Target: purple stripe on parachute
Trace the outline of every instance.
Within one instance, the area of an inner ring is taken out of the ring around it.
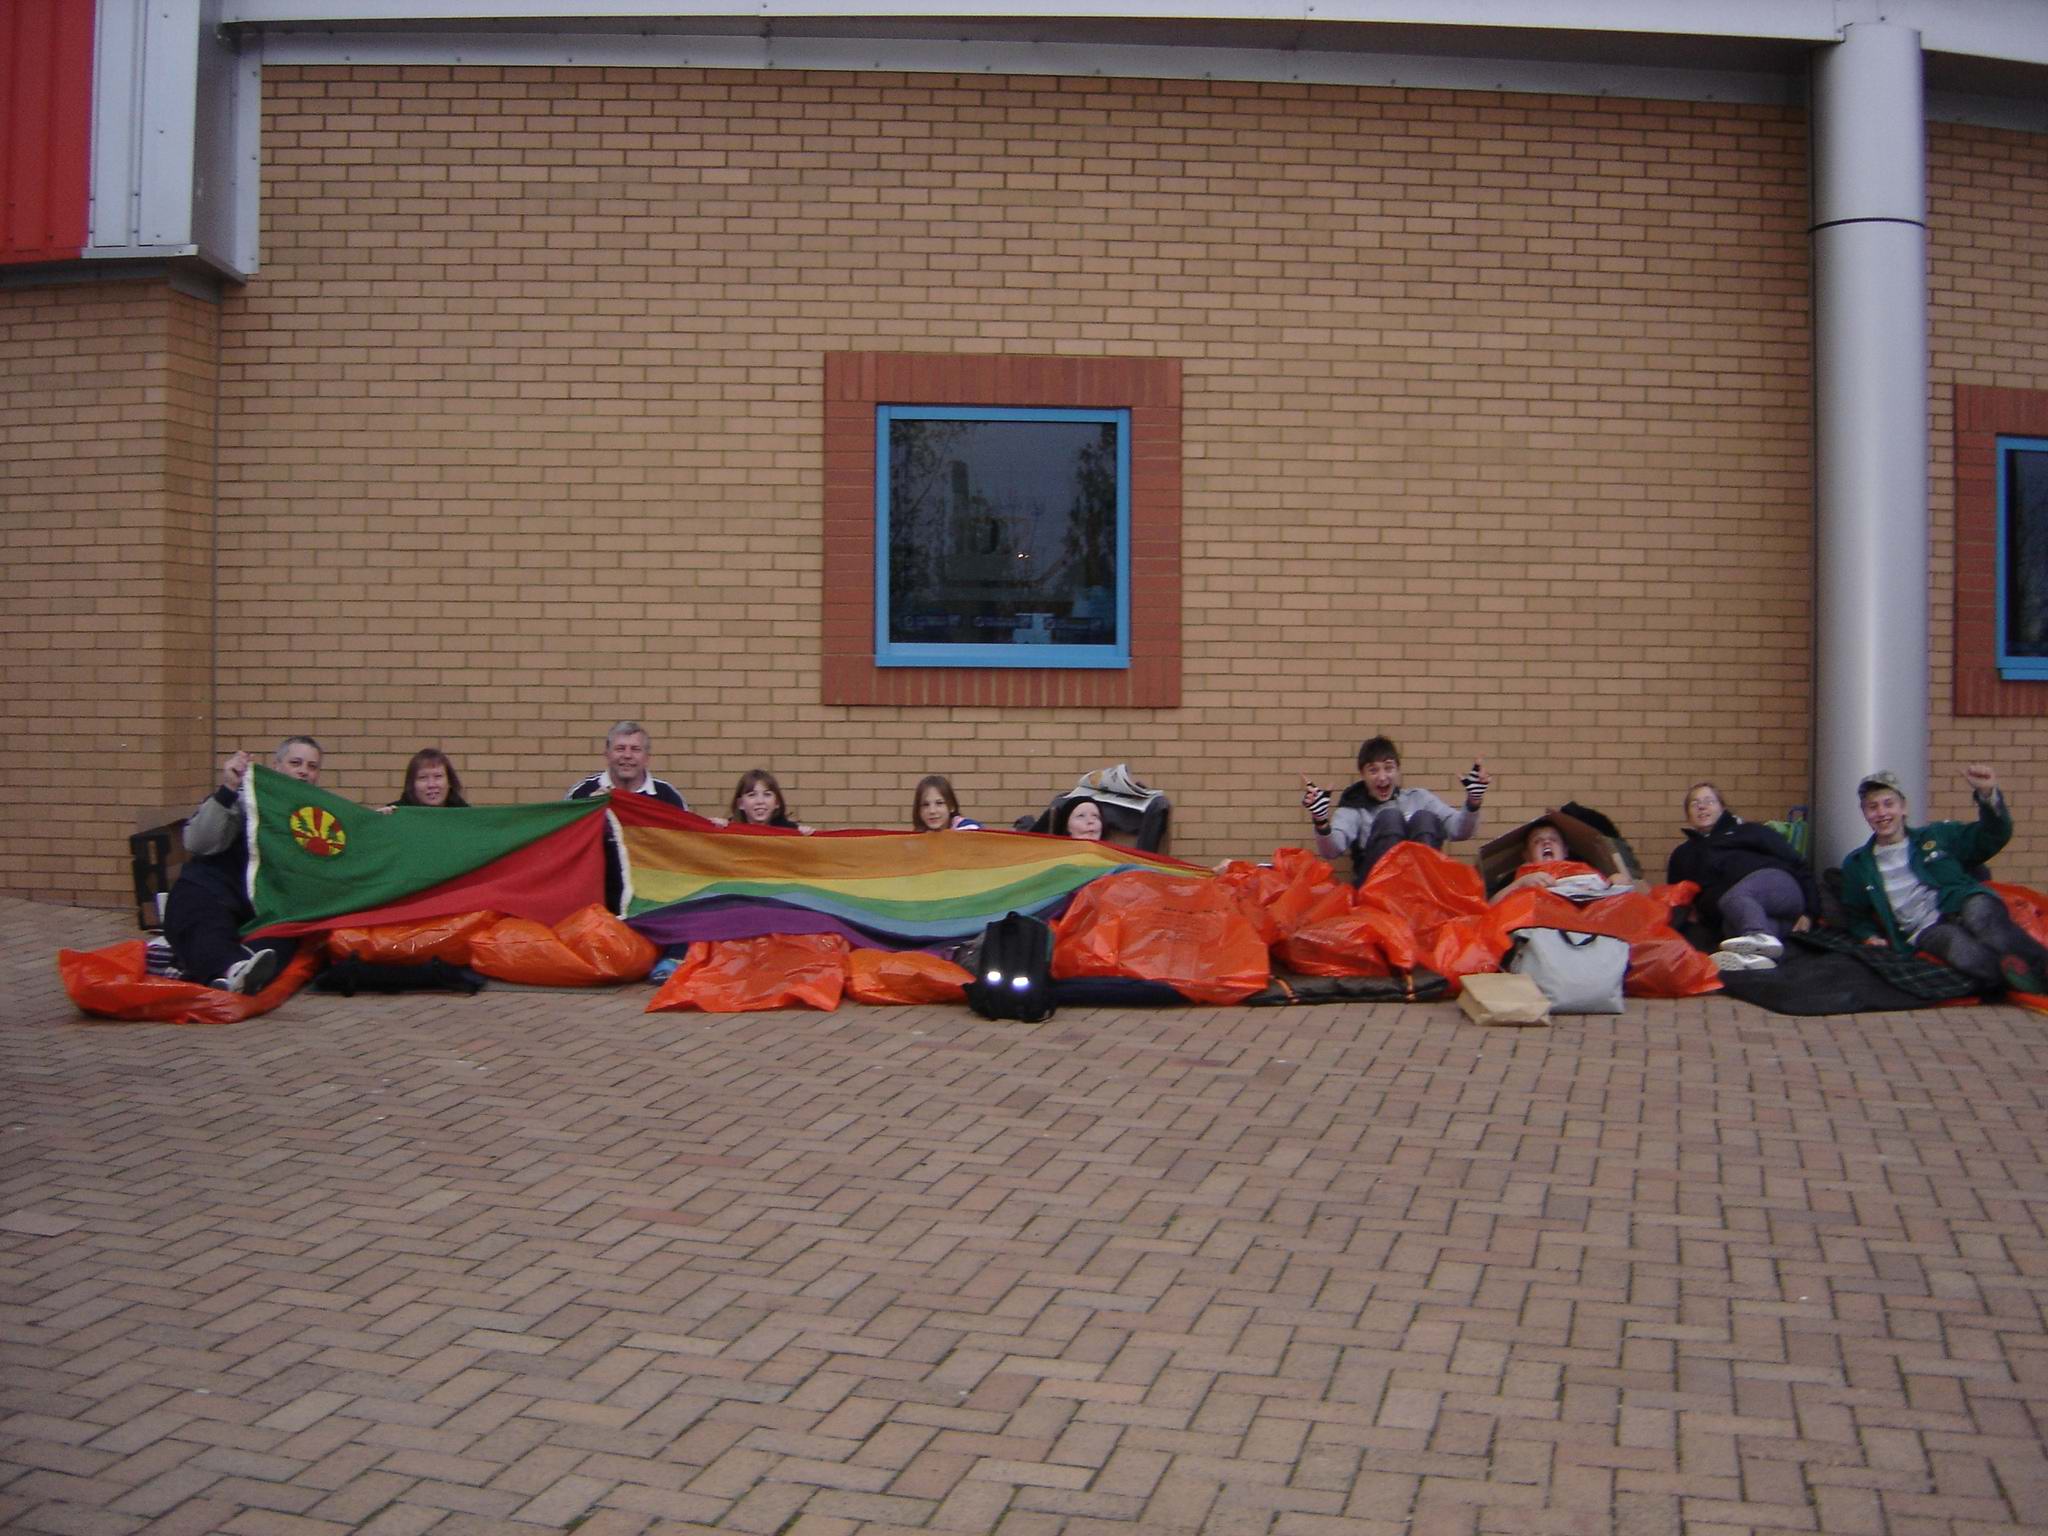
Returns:
[[[695,942],[740,939],[773,934],[839,934],[855,947],[894,950],[924,949],[944,956],[966,940],[978,937],[980,930],[934,941],[929,932],[907,933],[854,923],[793,904],[756,897],[721,896],[652,911],[628,919],[629,926],[663,948]],[[1027,914],[1051,922],[1064,912],[1072,899],[1071,893],[1027,910]]]

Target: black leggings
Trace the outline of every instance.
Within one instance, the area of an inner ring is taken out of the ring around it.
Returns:
[[[2019,957],[2038,974],[2048,974],[2048,951],[2014,922],[2000,897],[1986,891],[1969,897],[1956,914],[1923,931],[1914,942],[1917,948],[1932,954],[1978,982],[1994,987],[2004,985],[1999,963],[2008,956]]]

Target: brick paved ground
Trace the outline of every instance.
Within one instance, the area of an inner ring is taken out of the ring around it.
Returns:
[[[2005,1008],[1791,1022],[1724,1001],[1657,1004],[1526,1034],[1478,1031],[1447,1006],[1065,1013],[1044,1027],[987,1024],[958,1009],[871,1009],[719,1019],[643,1015],[646,991],[343,1001],[308,995],[240,1027],[79,1026],[55,985],[54,947],[121,936],[120,917],[0,902],[6,1080],[0,1125],[0,1528],[44,1532],[689,1532],[1282,1533],[1363,1536],[1797,1531],[1970,1536],[2047,1529],[2048,1020]]]

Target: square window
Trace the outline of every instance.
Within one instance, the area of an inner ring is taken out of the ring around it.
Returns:
[[[2001,437],[1997,440],[1998,598],[1998,664],[2001,677],[2012,679],[2048,679],[2048,439]]]
[[[1130,419],[1128,410],[883,405],[876,409],[876,570],[875,661],[878,666],[1124,668],[1130,663]]]
[[[1181,704],[1182,397],[1177,359],[992,354],[848,352],[824,355],[821,702],[832,705],[1025,709],[1168,709]]]

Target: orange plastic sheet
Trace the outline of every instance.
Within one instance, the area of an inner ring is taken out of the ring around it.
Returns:
[[[924,951],[896,952],[862,948],[851,950],[846,958],[845,995],[857,1002],[869,1004],[963,1003],[964,991],[973,974],[951,961]]]
[[[1411,972],[1420,961],[1420,945],[1414,930],[1405,920],[1375,905],[1365,905],[1308,923],[1275,947],[1276,956],[1288,969],[1298,974],[1330,977],[1353,976],[1388,976]]]
[[[1349,910],[1353,894],[1348,884],[1337,879],[1329,863],[1298,848],[1286,847],[1275,850],[1270,867],[1238,860],[1228,863],[1218,872],[1217,882],[1237,894],[1267,944],[1278,944],[1308,925]]]
[[[571,914],[551,929],[531,919],[502,918],[471,936],[469,966],[486,976],[520,984],[542,986],[588,986],[637,980],[648,974],[659,955],[657,947],[597,903]]]
[[[331,961],[352,957],[367,963],[399,965],[422,965],[437,959],[454,966],[469,966],[473,939],[479,932],[501,921],[500,915],[486,910],[474,912],[361,928],[338,928],[326,934],[326,952]]]
[[[302,944],[290,963],[258,994],[244,995],[147,974],[144,940],[129,940],[95,951],[59,950],[58,967],[66,993],[80,1010],[96,1019],[181,1024],[221,1024],[237,1022],[272,1011],[305,984],[323,961],[318,944]]]
[[[1213,879],[1181,877],[1153,871],[1129,871],[1095,880],[1080,890],[1056,925],[1052,967],[1054,978],[1127,977],[1163,982],[1194,1002],[1231,1005],[1267,987],[1271,972],[1267,944],[1232,890]]]
[[[850,945],[837,934],[766,935],[765,937],[691,944],[677,970],[657,992],[645,1011],[696,1011],[728,1013],[796,1008],[835,1009],[845,988]]]

